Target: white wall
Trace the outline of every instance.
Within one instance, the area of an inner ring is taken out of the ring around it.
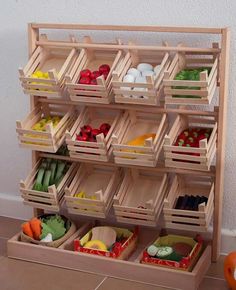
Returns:
[[[236,152],[235,148],[236,140],[236,114],[235,87],[236,83],[235,72],[236,66],[234,54],[235,50],[236,1],[232,0],[180,0],[131,0],[127,1],[119,0],[82,1],[78,0],[10,0],[1,2],[0,15],[0,86],[1,90],[0,103],[0,154],[1,158],[0,169],[0,193],[6,193],[10,195],[18,195],[18,180],[25,177],[30,167],[30,151],[18,148],[15,130],[15,120],[23,117],[28,110],[29,100],[27,96],[23,95],[18,79],[18,67],[26,62],[27,56],[27,22],[53,22],[109,24],[153,25],[200,26],[212,27],[216,26],[230,26],[232,30],[232,39],[230,85],[228,120],[228,131],[225,176],[225,187],[224,210],[223,227],[230,229],[236,228],[235,222],[236,218],[236,200],[235,196],[236,190],[236,182],[234,166],[236,161]],[[197,35],[193,40],[198,43]]]

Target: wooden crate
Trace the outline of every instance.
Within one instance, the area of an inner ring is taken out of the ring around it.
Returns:
[[[160,97],[163,95],[163,84],[164,72],[168,69],[170,62],[170,58],[169,53],[166,53],[158,51],[154,51],[150,50],[129,50],[126,54],[121,64],[113,73],[113,77],[112,82],[113,90],[115,94],[115,102],[118,103],[138,104],[147,105],[155,105],[159,104]],[[160,65],[160,71],[158,75],[154,76],[146,76],[146,83],[136,83],[124,82],[123,79],[129,69],[133,67],[137,67],[138,63],[147,63],[151,64],[155,67],[156,65]],[[130,88],[134,88],[131,91]],[[140,88],[145,90],[140,90]]]
[[[78,53],[76,49],[67,48],[63,48],[47,47],[37,46],[25,67],[19,69],[19,76],[22,87],[25,94],[37,96],[56,97],[62,97],[65,90],[65,74],[70,72],[70,71]],[[31,76],[36,70],[40,70],[49,74],[49,79],[39,78],[34,78]]]
[[[217,123],[214,117],[210,116],[199,116],[181,115],[179,114],[176,118],[173,125],[171,129],[164,139],[164,147],[165,163],[166,167],[173,167],[187,169],[208,171],[216,152],[217,127]],[[208,141],[204,139],[199,142],[200,144],[199,148],[174,146],[173,144],[180,133],[184,130],[188,128],[211,128],[212,132]]]
[[[24,120],[16,122],[16,131],[18,134],[18,138],[20,146],[22,147],[40,151],[47,152],[55,153],[64,142],[65,140],[65,131],[71,128],[75,119],[76,115],[75,109],[71,106],[60,106],[51,104],[43,103],[38,103],[35,107],[27,116]],[[62,117],[62,118],[55,128],[52,124],[53,123],[47,124],[45,132],[37,131],[32,129],[33,125],[35,124],[43,118],[49,117],[58,116]]]
[[[162,209],[164,198],[166,194],[167,186],[167,174],[157,174],[146,171],[135,169],[130,169],[125,172],[123,180],[120,187],[118,191],[114,197],[114,202],[113,206],[116,218],[118,222],[122,222],[132,224],[151,226],[156,226],[159,215]]]
[[[85,107],[81,112],[70,131],[66,132],[66,141],[69,151],[70,157],[80,160],[87,160],[104,161],[106,162],[110,160],[112,155],[111,138],[112,134],[118,129],[119,121],[122,115],[122,112],[118,110],[106,109],[98,109],[94,107]],[[97,142],[81,141],[76,140],[77,133],[78,135],[82,126],[89,124],[93,128],[98,128],[103,123],[110,123],[111,127],[106,137],[102,133],[96,136]]]
[[[111,81],[112,79],[112,73],[115,68],[119,65],[122,59],[123,53],[121,50],[111,50],[91,48],[83,48],[78,56],[70,73],[66,77],[66,86],[68,89],[69,94],[72,101],[89,103],[99,103],[108,104],[113,100],[112,87]],[[80,74],[81,70],[90,69],[91,71],[98,70],[99,66],[103,64],[108,64],[110,67],[110,71],[106,79],[102,76],[97,78],[97,85],[89,85],[79,84]]]
[[[76,173],[74,177],[72,182],[69,187],[65,189],[66,194],[65,196],[66,206],[69,213],[78,215],[91,216],[102,218],[106,217],[110,209],[112,202],[113,196],[115,192],[120,181],[120,177],[121,173],[120,170],[113,167],[96,165],[88,164],[82,164],[79,169]],[[87,195],[95,197],[97,199],[75,197],[74,194],[81,192],[81,191],[85,192]]]
[[[169,228],[179,229],[198,232],[203,232],[207,231],[210,222],[213,214],[214,202],[214,184],[212,180],[208,177],[191,177],[191,178],[181,175],[176,175],[174,178],[167,196],[164,202],[164,206],[163,210],[165,223],[165,226]],[[198,211],[185,210],[175,209],[176,202],[179,196],[184,196],[185,194],[189,195],[198,196],[196,195],[205,196],[208,198],[207,204],[203,203],[198,206]]]
[[[164,136],[167,130],[168,124],[167,115],[163,114],[145,113],[141,111],[126,111],[126,113],[124,114],[120,123],[120,128],[116,135],[115,132],[112,137],[113,154],[114,154],[115,163],[121,164],[136,165],[155,167],[164,141]],[[146,138],[144,146],[132,145],[127,145],[128,142],[133,139],[146,134],[152,134],[150,133],[156,134],[155,138]]]
[[[20,182],[20,189],[21,195],[24,201],[24,204],[34,207],[46,210],[55,211],[59,211],[64,199],[65,187],[71,183],[73,176],[78,169],[76,163],[72,163],[70,167],[63,178],[58,186],[53,185],[48,187],[48,192],[44,192],[38,191],[32,189],[33,187],[38,170],[41,164],[41,159],[35,164],[35,165],[25,180]]]
[[[182,53],[178,52],[174,57],[171,64],[168,69],[164,74],[164,82],[165,104],[192,105],[205,105],[210,104],[215,92],[217,85],[218,79],[219,59],[217,54],[199,54],[195,55],[194,53]],[[200,68],[205,67],[212,68],[208,76],[207,71],[200,72],[200,81],[186,80],[174,80],[177,73],[184,69],[191,69]]]
[[[21,260],[26,260],[32,262],[61,267],[78,271],[83,271],[100,275],[132,280],[138,282],[152,284],[156,286],[161,286],[171,288],[176,288],[184,290],[197,290],[211,263],[211,246],[209,245],[204,249],[202,254],[191,272],[187,272],[179,270],[175,270],[162,267],[153,267],[152,265],[142,264],[139,262],[142,256],[144,245],[141,251],[131,256],[128,261],[120,260],[94,255],[90,255],[83,253],[73,251],[73,242],[75,237],[81,236],[86,233],[84,225],[72,236],[63,244],[59,248],[45,247],[28,243],[20,242],[20,233],[16,235],[9,240],[7,245],[8,249],[8,257]]]

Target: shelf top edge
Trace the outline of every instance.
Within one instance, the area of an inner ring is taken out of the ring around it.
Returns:
[[[151,26],[144,26],[122,25],[107,25],[85,24],[74,24],[64,23],[66,24],[58,23],[29,23],[30,27],[36,29],[63,29],[68,30],[72,29],[77,30],[96,30],[119,31],[131,31],[138,32],[136,31],[151,32],[157,32],[180,33],[189,33],[212,34],[222,34],[225,29],[230,29],[227,27],[201,27],[167,26],[159,26],[155,25]]]

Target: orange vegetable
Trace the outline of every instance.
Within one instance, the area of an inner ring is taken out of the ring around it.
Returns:
[[[39,240],[40,240],[40,236],[42,231],[41,222],[42,221],[36,218],[32,218],[29,223],[30,223],[30,226],[33,233],[34,239]]]
[[[236,252],[232,252],[225,258],[224,265],[224,275],[227,282],[231,290],[236,290],[236,282],[235,278],[236,264]]]
[[[22,227],[23,233],[32,238],[33,238],[33,234],[32,230],[30,226],[30,223],[28,222],[24,222],[26,223],[23,223],[21,227]]]

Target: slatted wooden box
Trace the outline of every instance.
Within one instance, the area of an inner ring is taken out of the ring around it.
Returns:
[[[163,85],[164,71],[167,70],[170,63],[170,58],[169,53],[162,52],[149,50],[129,50],[126,54],[121,64],[113,73],[113,77],[112,82],[113,90],[115,94],[115,102],[118,103],[139,104],[146,105],[155,105],[159,104],[160,97],[163,95]],[[137,67],[138,63],[147,63],[152,64],[154,68],[156,65],[160,65],[159,73],[153,76],[146,76],[146,83],[130,82],[124,82],[123,79],[129,69],[133,67]]]
[[[65,74],[70,72],[72,66],[76,59],[77,54],[78,54],[76,49],[48,47],[44,47],[38,46],[33,53],[25,67],[19,69],[19,76],[24,93],[36,96],[57,97],[62,97],[64,92],[65,86]],[[48,79],[42,78],[44,77],[36,78],[32,77],[32,74],[38,70],[43,71],[44,73],[48,72],[49,77]]]
[[[135,169],[130,169],[125,172],[123,180],[120,187],[118,191],[114,197],[114,202],[113,206],[116,218],[118,222],[141,225],[150,226],[156,226],[159,215],[162,209],[164,198],[166,194],[167,188],[167,174],[157,174],[147,171]]]
[[[210,222],[213,214],[214,202],[214,184],[210,177],[204,176],[192,177],[177,174],[174,178],[167,196],[164,202],[164,206],[163,211],[164,215],[165,225],[168,228],[179,229],[198,232],[203,232],[207,231]],[[185,196],[183,195],[204,196],[208,198],[207,203],[203,203],[198,205],[198,211],[187,210],[175,209],[176,203],[179,196]]]
[[[118,110],[106,109],[98,109],[94,107],[85,107],[81,112],[70,131],[66,132],[66,141],[69,151],[70,157],[80,160],[87,160],[104,161],[106,162],[110,160],[112,155],[111,138],[112,134],[117,132],[122,114],[122,112]],[[98,142],[80,141],[76,140],[77,135],[80,133],[81,128],[85,125],[89,125],[93,128],[97,128],[104,123],[108,123],[111,127],[108,133],[105,138],[103,133],[96,136],[96,141]]]
[[[66,86],[68,90],[71,101],[90,103],[99,103],[108,104],[113,100],[112,87],[111,81],[112,79],[112,73],[115,68],[119,65],[122,59],[123,53],[121,50],[111,50],[92,48],[83,48],[77,58],[71,71],[66,77]],[[89,69],[92,71],[98,70],[99,66],[103,64],[108,64],[110,67],[110,71],[106,79],[105,79],[103,75],[97,78],[97,85],[91,85],[79,84],[80,72],[85,69]]]
[[[35,165],[25,180],[20,182],[20,189],[21,195],[23,199],[24,204],[37,208],[52,211],[59,211],[64,199],[65,187],[70,184],[75,173],[77,169],[76,163],[71,163],[70,167],[61,181],[58,186],[52,185],[48,187],[48,192],[45,192],[33,190],[33,186],[35,181],[38,170],[41,164],[41,158]]]
[[[169,132],[165,137],[164,144],[165,166],[168,167],[173,167],[187,169],[208,171],[216,152],[217,128],[217,123],[214,117],[208,116],[198,116],[182,115],[178,115],[175,120]],[[174,144],[178,136],[181,132],[188,128],[211,128],[212,130],[209,140],[204,139],[199,142],[199,148],[191,147],[185,147],[175,146]]]
[[[51,104],[43,103],[38,103],[35,107],[27,116],[24,120],[16,122],[16,131],[18,134],[18,138],[20,146],[26,148],[39,151],[55,153],[64,142],[65,140],[65,131],[71,128],[74,122],[76,117],[76,113],[75,109],[71,106],[59,106]],[[32,129],[33,126],[43,118],[56,116],[60,116],[61,120],[59,122],[54,128],[51,122],[46,125],[46,131],[37,131]]]
[[[82,164],[79,169],[76,173],[69,187],[65,189],[66,194],[65,196],[66,206],[69,213],[78,215],[91,216],[102,218],[106,217],[111,207],[112,201],[121,177],[121,171],[113,167],[96,165],[88,164]],[[75,197],[75,193],[85,192],[86,196],[85,198],[81,197]]]
[[[215,92],[217,86],[218,78],[218,69],[219,63],[218,56],[213,54],[202,54],[202,55],[191,53],[186,52],[184,53],[176,53],[173,59],[171,64],[167,70],[164,75],[164,81],[165,104],[193,105],[205,105],[210,104]],[[197,68],[211,68],[210,73],[204,71],[200,73],[200,80],[174,80],[177,73],[184,69],[195,69]],[[219,45],[214,45],[217,47]]]
[[[113,155],[114,155],[115,163],[121,164],[138,165],[144,166],[155,167],[164,141],[164,136],[166,133],[168,125],[167,114],[160,114],[146,113],[139,111],[127,111],[123,116],[120,124],[120,128],[117,132],[117,134],[114,133],[112,137]],[[138,144],[134,145],[127,145],[132,140],[145,135],[147,136],[145,140],[143,140],[142,145]],[[154,134],[153,138],[145,134]]]

